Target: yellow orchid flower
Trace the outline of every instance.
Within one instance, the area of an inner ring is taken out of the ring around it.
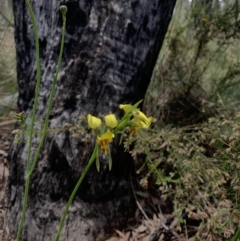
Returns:
[[[133,117],[134,117],[131,121],[137,124],[138,127],[143,128],[149,128],[149,127],[152,122],[152,117],[147,117],[144,113],[137,109],[134,109],[132,112]],[[128,113],[130,111],[133,106],[129,104],[121,104],[119,107],[125,111],[125,113]]]
[[[138,110],[134,110],[133,113],[134,118],[131,120],[132,122],[137,124],[138,127],[143,128],[149,128],[150,124],[151,126],[152,121],[152,117],[148,117],[142,112]]]
[[[118,122],[115,115],[114,114],[110,114],[105,116],[105,121],[106,125],[113,129],[114,128],[117,126]]]
[[[134,125],[130,127],[130,132],[134,135],[136,135],[139,129],[142,128],[146,129],[149,128],[150,124],[151,126],[152,121],[152,117],[146,117],[145,121],[143,121],[140,119],[136,117],[134,117],[131,121],[133,124]]]
[[[108,129],[105,133],[100,136],[97,136],[97,138],[96,142],[100,145],[101,151],[105,154],[107,154],[109,149],[109,143],[111,143],[114,137],[114,134],[109,130]]]
[[[88,124],[90,128],[95,129],[96,129],[100,127],[102,123],[101,119],[93,116],[89,114],[88,113],[87,118]]]
[[[132,117],[131,122],[134,125],[130,127],[131,132],[134,134],[136,134],[139,128],[149,128],[149,127],[151,124],[153,119],[151,118],[153,117],[148,117],[142,112],[138,109],[133,109],[132,112],[133,119]],[[128,113],[133,107],[132,105],[128,104],[121,104],[119,107],[125,111],[125,113]]]

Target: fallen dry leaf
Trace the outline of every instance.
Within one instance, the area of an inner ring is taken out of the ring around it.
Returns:
[[[143,225],[142,225],[137,228],[138,232],[141,232],[139,233],[146,231],[147,229],[147,227]]]
[[[118,230],[115,230],[115,231],[120,237],[124,239],[124,241],[128,241],[128,239],[125,234]]]
[[[0,155],[2,155],[6,157],[8,156],[8,153],[3,150],[0,149]]]
[[[112,238],[105,240],[108,241],[118,241],[120,239],[116,237],[110,237]]]

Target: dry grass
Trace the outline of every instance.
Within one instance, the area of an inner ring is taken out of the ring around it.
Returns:
[[[0,115],[7,116],[13,107],[15,109],[16,103],[17,84],[16,73],[16,56],[14,38],[14,30],[12,26],[13,20],[13,16],[11,11],[8,7],[6,0],[1,2],[0,17]]]
[[[16,57],[14,39],[14,34],[13,29],[9,28],[6,25],[5,28],[1,31],[0,32],[0,95],[3,95],[9,93],[15,93],[16,91]]]

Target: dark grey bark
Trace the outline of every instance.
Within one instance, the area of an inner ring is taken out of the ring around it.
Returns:
[[[100,116],[117,111],[119,103],[134,103],[143,98],[150,81],[151,75],[171,17],[176,0],[135,0],[109,1],[103,0],[53,1],[36,0],[32,2],[38,23],[42,74],[38,113],[38,120],[43,120],[55,69],[60,46],[60,37],[62,22],[59,6],[63,4],[68,6],[67,21],[67,32],[63,60],[53,107],[50,119],[50,128],[61,128],[66,123],[77,123],[80,115],[93,114]],[[73,139],[69,132],[65,131],[48,137],[45,144],[32,179],[28,208],[22,240],[53,240],[62,214],[68,198],[79,176],[86,165],[91,153],[94,140],[90,142]],[[94,165],[88,174],[70,210],[61,240],[99,240],[108,232],[115,228],[120,228],[126,225],[126,221],[132,214],[135,208],[129,177],[133,166],[130,156],[123,153],[122,147],[112,147],[113,166],[112,171],[108,172],[107,159],[101,157],[101,170],[99,174]],[[16,30],[15,35],[17,55],[17,68],[19,88],[19,99],[18,104],[20,111],[31,113],[33,102],[36,74],[35,59],[35,48],[32,25],[23,0],[13,0]],[[27,143],[22,141],[14,147],[10,160],[10,177],[8,187],[8,221],[11,234],[16,234],[20,213],[24,188]],[[36,146],[38,137],[33,141]]]

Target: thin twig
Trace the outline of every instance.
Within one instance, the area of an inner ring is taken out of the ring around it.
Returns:
[[[130,173],[130,180],[132,189],[136,203],[139,209],[142,213],[144,217],[148,220],[149,220],[148,216],[146,214],[138,201],[138,200],[135,193],[133,186],[131,175]]]
[[[165,230],[169,231],[176,237],[178,241],[181,241],[181,239],[179,235],[172,229],[167,226],[162,219],[160,215],[159,217],[162,222],[162,226]],[[162,212],[160,205],[158,207],[161,214],[162,215],[163,215]]]

